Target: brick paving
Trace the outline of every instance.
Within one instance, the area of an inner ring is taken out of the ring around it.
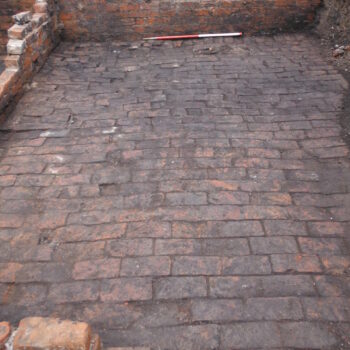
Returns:
[[[300,35],[269,38],[222,39],[171,43],[93,44],[62,44],[51,57],[2,128],[0,174],[0,318],[15,322],[27,315],[57,316],[90,322],[109,346],[149,346],[153,349],[349,349],[350,319],[349,239],[350,189],[349,149],[342,139],[338,116],[346,83],[321,57],[314,40]]]

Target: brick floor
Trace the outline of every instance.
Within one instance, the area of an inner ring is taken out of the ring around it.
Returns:
[[[153,349],[349,349],[350,320],[349,233],[350,209],[350,173],[349,150],[340,136],[341,129],[337,117],[346,83],[339,74],[322,59],[314,39],[295,35],[270,38],[254,38],[145,44],[62,44],[51,57],[2,129],[0,173],[0,318],[15,321],[26,315],[51,315],[89,321],[109,346],[149,346]]]

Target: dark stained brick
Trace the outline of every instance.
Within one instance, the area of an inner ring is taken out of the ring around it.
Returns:
[[[346,249],[342,240],[335,238],[306,238],[302,237],[298,238],[299,242],[302,252],[307,254],[322,255],[341,255],[345,253]]]
[[[291,235],[296,236],[300,235],[302,236],[307,235],[306,226],[305,228],[305,223],[296,221],[284,220],[265,220],[264,223],[265,228],[268,235],[272,236],[276,236]]]
[[[241,192],[236,192],[220,191],[218,192],[209,194],[209,203],[218,204],[234,204],[232,205],[239,204],[249,204],[249,197],[247,193]]]
[[[326,296],[324,297],[333,296],[350,296],[350,278],[347,276],[342,277],[340,276],[331,276],[325,275],[323,276],[315,276],[316,286],[321,296]]]
[[[183,257],[175,257],[173,262],[172,271],[172,275],[220,275],[222,267],[221,259],[218,257],[204,257],[188,256]]]
[[[205,277],[168,277],[164,278],[160,278],[154,282],[154,291],[156,299],[179,299],[186,298],[203,297],[207,295],[207,290],[206,281]]]
[[[321,261],[323,265],[326,272],[330,274],[340,275],[347,274],[350,268],[350,258],[347,256],[324,256],[326,257],[321,257]]]
[[[275,254],[271,255],[271,259],[273,271],[279,273],[290,273],[294,272],[307,273],[318,273],[322,272],[322,268],[318,256],[313,256],[298,254]]]
[[[222,333],[221,338],[221,342],[223,347],[229,349],[229,348],[246,349],[262,347],[265,348],[274,348],[282,346],[282,340],[279,333],[279,329],[277,324],[270,322],[253,322],[251,323],[240,323],[224,326],[223,325],[221,329]]]
[[[98,299],[99,295],[99,289],[100,287],[99,282],[93,281],[80,281],[78,282],[69,282],[58,284],[52,284],[49,291],[48,298],[51,302],[56,303],[66,303],[90,301],[94,301]]]
[[[194,321],[212,321],[216,322],[225,321],[245,321],[294,320],[298,320],[303,318],[303,314],[301,305],[297,298],[249,298],[245,303],[238,299],[233,300],[231,299],[205,299],[192,301],[191,309]]]
[[[294,253],[298,252],[297,244],[293,237],[256,237],[250,238],[250,242],[252,249],[253,253],[258,254],[267,254],[290,253]]]
[[[113,278],[119,276],[120,266],[120,259],[96,259],[92,260],[82,261],[76,263],[73,270],[72,275],[75,280],[95,279],[100,278]]]
[[[245,255],[249,254],[249,248],[248,243],[246,239],[238,238],[223,238],[221,239],[204,239],[202,242],[202,251],[204,255],[230,256],[239,255]]]
[[[170,274],[170,266],[171,262],[169,257],[151,256],[153,257],[124,258],[123,257],[122,262],[120,275],[123,276],[162,276]]]
[[[215,297],[235,298],[236,297],[271,297],[294,296],[312,296],[316,293],[310,276],[275,276],[253,277],[230,277],[211,277],[209,280],[210,292],[210,296]]]
[[[350,316],[350,298],[332,297],[327,297],[325,298],[304,298],[302,301],[306,315],[308,320],[320,321],[349,322]]]
[[[150,222],[132,222],[128,224],[127,231],[127,237],[132,238],[144,238],[142,237],[148,238],[152,237],[161,238],[166,238],[171,236],[171,228],[169,223],[165,222],[160,222],[152,221]]]
[[[320,325],[316,323],[306,322],[295,322],[291,323],[285,323],[280,325],[282,339],[285,346],[293,348],[308,348],[315,349],[326,348],[330,348],[336,344],[337,340],[330,330],[328,330],[326,325]]]
[[[317,236],[338,236],[343,237],[345,233],[345,227],[342,223],[336,222],[311,222],[307,224],[309,225],[308,226],[311,234]]]
[[[112,256],[116,257],[131,256],[137,256],[152,255],[152,240],[144,238],[136,238],[134,239],[123,239],[113,240],[108,242],[106,247],[106,251]]]
[[[105,280],[101,282],[101,286],[100,297],[103,302],[114,302],[135,301],[148,300],[152,298],[152,284],[150,278],[140,278],[125,278],[113,279]]]
[[[155,242],[155,254],[158,255],[199,255],[201,250],[201,241],[197,239],[157,239]]]
[[[250,275],[267,274],[271,274],[271,268],[270,263],[268,257],[264,256],[259,256],[250,255],[246,256],[240,256],[229,258],[224,258],[222,264],[223,264],[222,271],[222,275]]]

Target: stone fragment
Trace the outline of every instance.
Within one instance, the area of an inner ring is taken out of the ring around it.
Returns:
[[[34,349],[39,350],[54,350],[58,349],[63,350],[89,350],[91,341],[91,329],[88,324],[81,322],[74,322],[67,320],[62,320],[51,318],[33,317],[29,317],[21,320],[16,334],[14,338],[13,346],[13,350],[30,350]]]
[[[9,55],[21,55],[24,51],[26,47],[26,43],[25,40],[10,39],[8,42],[7,47],[7,51]]]
[[[342,47],[335,49],[333,52],[333,57],[338,57],[344,55],[345,52],[343,47]]]
[[[17,14],[14,15],[13,18],[16,24],[24,24],[30,22],[32,18],[32,13],[29,11],[24,11],[26,12],[21,12]]]
[[[48,11],[48,5],[46,1],[39,1],[41,2],[36,2],[34,5],[34,9],[35,13],[47,13]]]
[[[33,26],[37,27],[41,25],[43,23],[48,19],[48,15],[44,13],[36,13],[33,15],[32,22]]]
[[[5,66],[6,68],[11,69],[17,69],[22,67],[23,63],[23,57],[18,55],[7,55],[4,60]]]
[[[22,25],[16,24],[15,24],[11,27],[8,30],[8,35],[9,39],[18,39],[20,40],[24,38],[32,29],[32,25],[31,23],[27,23]]]
[[[93,334],[91,339],[90,348],[89,350],[100,350],[102,347],[100,336],[97,334]]]
[[[9,323],[7,322],[0,322],[0,350],[2,350],[5,348],[5,344],[7,341],[11,333],[11,327]]]

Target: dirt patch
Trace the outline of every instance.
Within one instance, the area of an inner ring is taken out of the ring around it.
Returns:
[[[323,6],[320,10],[318,16],[318,21],[317,30],[323,38],[327,39],[334,44],[343,45],[348,44],[350,39],[350,0],[324,0]]]
[[[350,45],[350,0],[324,0],[323,4],[318,13],[316,24],[313,31],[321,40],[321,45],[327,56],[332,62],[336,66],[345,73],[350,72],[350,50],[345,49]],[[336,54],[339,49],[344,52]]]
[[[343,110],[341,114],[341,123],[344,129],[343,135],[350,146],[350,50],[345,50],[350,44],[350,0],[324,0],[323,5],[320,9],[318,15],[317,23],[313,31],[320,39],[321,46],[323,53],[328,61],[335,66],[349,83],[349,88],[344,98]]]

